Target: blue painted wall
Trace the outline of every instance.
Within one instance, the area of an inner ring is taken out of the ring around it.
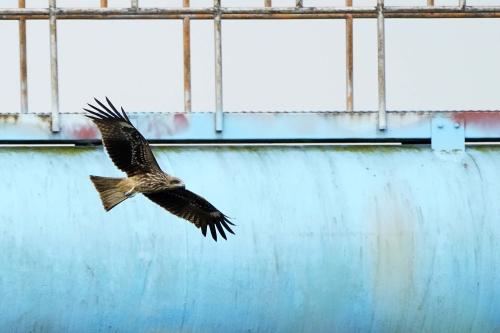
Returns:
[[[191,225],[169,214],[142,196],[136,196],[106,214],[87,175],[120,176],[101,148],[0,149],[1,188],[0,193],[0,332],[195,332],[357,332],[492,332],[500,329],[500,148],[479,148],[451,154],[435,153],[428,148],[370,148],[308,147],[208,148],[156,148],[155,152],[162,167],[185,181],[190,189],[203,195],[224,212],[235,219],[237,235],[226,241],[212,242]]]

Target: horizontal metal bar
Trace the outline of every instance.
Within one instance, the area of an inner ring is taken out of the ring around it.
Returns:
[[[325,18],[344,19],[349,17],[358,18],[377,18],[377,9],[374,5],[370,7],[275,7],[253,8],[236,8],[220,7],[220,14],[222,19],[321,19]],[[217,10],[213,7],[205,8],[74,8],[58,8],[54,11],[58,19],[182,19],[186,17],[193,19],[214,19]],[[468,6],[464,8],[457,6],[411,6],[407,7],[399,6],[385,6],[383,12],[385,18],[473,18],[500,17],[500,6]],[[34,8],[5,8],[0,10],[0,19],[49,19],[49,9],[45,8],[38,9]]]
[[[282,140],[299,141],[370,140],[430,140],[432,136],[432,120],[436,118],[449,119],[465,127],[465,140],[500,140],[500,111],[465,111],[403,112],[387,111],[387,120],[390,125],[385,131],[378,131],[378,110],[369,112],[318,112],[296,113],[240,113],[226,112],[224,119],[224,132],[216,133],[213,129],[213,113],[202,113],[198,112],[170,114],[160,113],[128,113],[131,121],[147,139],[161,142],[190,141],[277,141]],[[98,140],[101,136],[93,123],[81,114],[69,114],[65,113],[60,115],[61,131],[53,134],[50,129],[50,115],[20,114],[12,115],[0,114],[0,142],[33,142],[37,141],[76,142]]]

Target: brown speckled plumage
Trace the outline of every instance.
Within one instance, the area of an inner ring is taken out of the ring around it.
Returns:
[[[120,112],[115,108],[107,97],[108,106],[96,99],[97,106],[89,104],[90,109],[83,109],[88,112],[87,116],[95,123],[101,132],[103,144],[112,161],[118,168],[126,173],[128,177],[121,179],[92,176],[90,177],[100,195],[105,209],[109,210],[124,200],[136,193],[141,193],[171,213],[192,223],[201,230],[204,237],[209,227],[213,239],[217,241],[217,231],[226,240],[225,231],[235,234],[228,225],[233,225],[228,218],[202,197],[186,189],[183,183],[180,179],[169,175],[161,170],[146,140],[135,128],[122,107]]]

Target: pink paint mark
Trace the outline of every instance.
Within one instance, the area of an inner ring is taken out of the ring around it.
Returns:
[[[152,119],[148,122],[147,131],[155,137],[171,136],[183,131],[189,126],[189,122],[188,118],[185,114],[179,113],[174,115],[162,116],[161,121],[156,117]]]
[[[487,111],[481,112],[477,112],[471,111],[473,112],[457,112],[453,113],[453,119],[460,122],[465,121],[465,125],[470,125],[488,129],[500,128],[500,112]]]
[[[189,121],[185,114],[181,113],[176,113],[178,114],[175,114],[173,119],[174,127],[174,132],[177,133],[184,130],[185,129],[189,126]]]
[[[91,126],[80,126],[69,130],[69,135],[74,138],[79,139],[94,139],[98,137],[97,127],[89,125]]]

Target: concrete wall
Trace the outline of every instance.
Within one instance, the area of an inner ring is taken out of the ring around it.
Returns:
[[[234,218],[236,235],[216,243],[191,225],[171,215],[142,196],[136,196],[106,214],[87,175],[120,176],[101,148],[0,148],[0,332],[241,332],[492,332],[500,329],[500,148],[477,148],[454,154],[434,153],[428,148],[362,148],[308,147],[208,148],[156,148],[155,152],[161,166],[187,183],[188,188],[204,196],[225,213]]]

